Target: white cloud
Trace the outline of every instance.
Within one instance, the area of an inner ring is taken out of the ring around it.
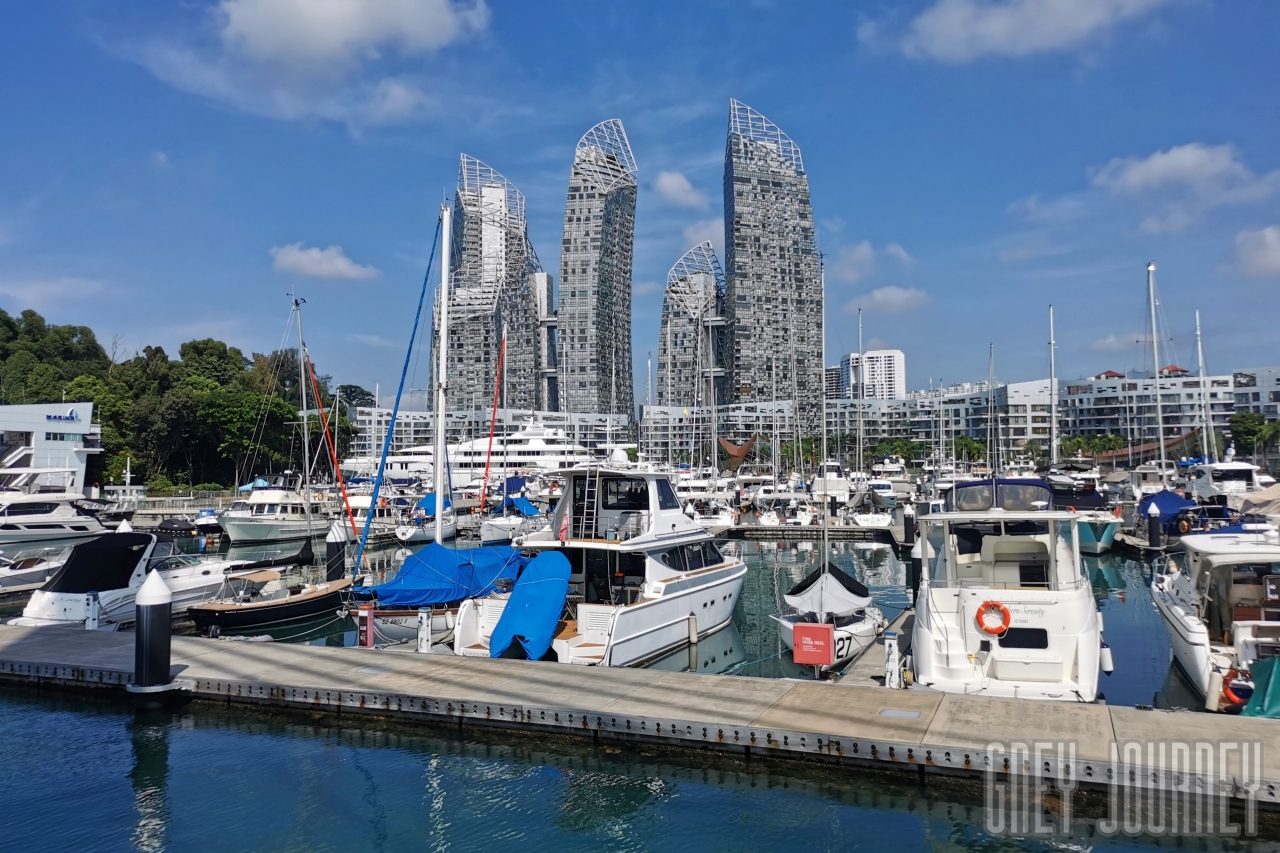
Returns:
[[[929,300],[929,294],[922,289],[901,287],[890,285],[872,290],[849,301],[845,307],[846,312],[854,313],[860,307],[869,312],[894,313],[916,309],[926,304]]]
[[[302,242],[274,247],[270,251],[273,261],[273,268],[278,271],[294,273],[311,277],[355,280],[372,278],[381,274],[375,267],[357,264],[347,257],[340,246],[332,245],[322,250],[315,247],[304,248]]]
[[[915,265],[918,260],[912,256],[898,243],[890,243],[885,246],[885,253],[896,259],[905,267],[909,268]]]
[[[1044,199],[1039,193],[1009,203],[1008,212],[1018,214],[1037,221],[1056,221],[1074,219],[1083,212],[1084,202],[1082,198],[1075,196],[1065,196],[1054,199]]]
[[[633,296],[649,296],[662,292],[663,286],[656,282],[643,282],[633,285],[632,291]]]
[[[659,195],[668,202],[677,206],[705,210],[708,206],[708,199],[705,193],[694,188],[688,179],[680,172],[663,171],[658,174],[654,186]]]
[[[1259,176],[1243,163],[1236,148],[1231,144],[1213,145],[1190,143],[1154,153],[1145,157],[1115,158],[1105,165],[1092,170],[1092,184],[1112,195],[1155,201],[1160,205],[1160,211],[1145,218],[1140,227],[1147,233],[1166,233],[1184,229],[1205,211],[1221,205],[1249,203],[1265,199],[1280,190],[1280,170]]]
[[[1091,350],[1103,352],[1112,352],[1125,350],[1135,347],[1144,334],[1136,332],[1125,334],[1112,334],[1093,341],[1088,345]]]
[[[962,63],[989,56],[1022,57],[1039,53],[1066,51],[1105,37],[1122,23],[1147,14],[1172,0],[939,0],[913,19],[900,43],[903,53],[910,58],[951,63]],[[859,27],[859,35],[864,41],[875,38],[878,29]]]
[[[15,281],[0,281],[0,295],[8,297],[13,300],[17,308],[41,310],[53,305],[74,303],[101,290],[106,283],[100,280],[77,277],[57,277],[46,279],[27,279]]]
[[[396,347],[401,345],[396,342],[377,335],[357,334],[353,334],[351,338],[370,347],[391,348]]]
[[[483,0],[222,0],[209,15],[215,38],[198,44],[159,39],[134,52],[132,57],[168,85],[258,115],[285,120],[318,119],[340,121],[352,129],[421,120],[437,102],[424,88],[424,78],[394,71],[398,62],[434,52],[450,44],[475,36],[487,27],[491,15]]]
[[[1280,226],[1271,226],[1257,231],[1243,231],[1236,236],[1236,268],[1245,275],[1261,277],[1280,277]]]
[[[876,255],[874,248],[869,241],[865,240],[857,244],[840,248],[836,253],[831,266],[832,277],[837,281],[845,283],[855,283],[873,272],[875,267]]]
[[[724,222],[723,218],[716,218],[697,221],[683,229],[682,234],[685,246],[693,246],[709,240],[716,249],[717,257],[723,258]]]
[[[172,168],[172,164],[166,152],[157,150],[151,154],[151,162],[157,169],[168,170]]]

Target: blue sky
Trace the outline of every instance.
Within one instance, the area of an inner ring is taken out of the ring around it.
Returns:
[[[211,335],[256,352],[280,345],[291,286],[307,298],[306,337],[319,367],[342,381],[392,389],[399,373],[440,199],[452,193],[460,151],[503,171],[527,197],[532,240],[545,268],[555,273],[572,146],[591,124],[616,116],[626,127],[641,171],[635,246],[633,341],[638,384],[656,342],[665,272],[690,245],[709,237],[721,251],[723,149],[729,97],[737,97],[778,123],[802,148],[827,265],[828,364],[856,346],[856,306],[864,306],[866,341],[906,350],[909,386],[983,378],[992,340],[1000,378],[1013,381],[1047,376],[1047,305],[1056,304],[1060,376],[1142,366],[1145,264],[1153,258],[1178,361],[1193,367],[1192,310],[1201,308],[1210,370],[1279,363],[1275,330],[1280,278],[1280,50],[1280,4],[1216,0],[918,0],[914,2],[451,3],[446,0],[218,0],[118,3],[80,2],[7,4],[0,29],[0,308],[35,307],[53,321],[88,324],[124,353]],[[424,355],[410,384],[428,383]]]

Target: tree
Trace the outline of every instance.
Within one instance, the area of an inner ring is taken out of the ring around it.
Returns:
[[[345,384],[338,386],[338,392],[342,401],[348,405],[358,407],[370,407],[375,406],[376,402],[375,396],[366,389],[357,385]]]
[[[957,436],[953,442],[955,456],[961,459],[976,460],[985,459],[986,455],[986,445],[968,436]]]
[[[1229,430],[1232,441],[1238,453],[1254,452],[1259,433],[1265,427],[1265,420],[1262,415],[1250,412],[1238,412],[1229,419]]]
[[[227,385],[242,374],[249,365],[241,351],[222,342],[210,338],[190,341],[181,345],[179,351],[187,376],[195,375],[209,379],[221,385]]]

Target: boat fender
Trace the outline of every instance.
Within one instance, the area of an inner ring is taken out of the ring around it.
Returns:
[[[1002,635],[1010,627],[1011,615],[1007,606],[998,601],[989,600],[982,603],[977,610],[975,617],[976,622],[979,629],[990,635]],[[989,611],[995,611],[1001,615],[1001,623],[997,626],[993,626],[984,618]]]
[[[1100,650],[1100,668],[1106,675],[1110,676],[1114,669],[1113,655],[1110,647],[1103,641]]]
[[[1216,713],[1219,709],[1219,702],[1223,692],[1223,676],[1221,672],[1215,670],[1210,673],[1208,684],[1205,695],[1205,710]]]
[[[1191,527],[1189,519],[1184,516],[1177,519],[1177,529],[1180,535],[1185,535],[1189,532]]]
[[[455,617],[454,612],[450,610],[446,610],[444,616],[445,625],[448,630],[453,630],[455,626]]]
[[[1239,697],[1231,688],[1231,683],[1238,675],[1237,670],[1232,669],[1222,676],[1222,687],[1221,692],[1223,697],[1233,706],[1242,706],[1246,704],[1246,700]]]

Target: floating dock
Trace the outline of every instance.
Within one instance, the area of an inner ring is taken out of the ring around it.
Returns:
[[[867,675],[838,684],[508,660],[175,636],[172,640],[172,676],[190,682],[194,699],[426,721],[460,727],[480,726],[653,743],[669,746],[874,767],[924,775],[935,772],[984,779],[991,758],[990,743],[1033,745],[1038,741],[1075,742],[1075,754],[1045,759],[1043,768],[1018,760],[994,768],[1067,778],[1087,787],[1148,785],[1143,764],[1123,764],[1111,755],[1114,744],[1158,742],[1255,741],[1261,744],[1261,777],[1253,796],[1260,804],[1280,808],[1280,723],[1270,720],[1092,705],[1007,700],[859,686]],[[0,680],[35,685],[123,692],[133,673],[134,634],[0,626]],[[1225,773],[1198,777],[1169,773],[1155,781],[1174,790],[1214,791],[1236,798],[1246,797],[1245,781],[1259,781],[1240,769],[1239,754]]]

